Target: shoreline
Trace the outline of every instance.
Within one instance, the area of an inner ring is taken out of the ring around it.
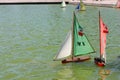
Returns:
[[[0,5],[13,4],[61,4],[62,0],[0,0]],[[118,0],[105,0],[99,1],[87,0],[83,0],[84,4],[90,6],[99,6],[108,7],[112,7],[116,5],[117,1]],[[72,1],[73,0],[65,0],[66,2],[66,4],[77,4],[81,1],[76,0]]]
[[[89,0],[83,0],[84,4],[90,6],[94,6],[107,7],[114,7],[116,5],[117,1],[118,0],[107,0],[97,1],[93,0],[95,1]],[[80,2],[76,1],[76,2],[71,1],[70,4],[78,4]]]

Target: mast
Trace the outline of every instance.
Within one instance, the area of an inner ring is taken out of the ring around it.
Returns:
[[[74,31],[74,21],[75,15],[75,11],[73,11],[73,19],[72,32],[72,52],[71,50],[72,54],[71,52],[72,60],[74,56],[73,57],[74,51],[74,33],[73,35]]]
[[[101,53],[101,29],[100,25],[101,27],[100,22],[100,10],[99,13],[99,43],[100,47],[99,45],[100,49],[100,60],[102,58]]]

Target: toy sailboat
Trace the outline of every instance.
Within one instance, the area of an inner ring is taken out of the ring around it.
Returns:
[[[61,8],[65,8],[66,6],[66,4],[64,0],[63,0],[61,4]]]
[[[104,23],[100,15],[100,10],[99,12],[99,30],[100,44],[100,57],[98,58],[99,57],[95,58],[94,57],[95,64],[102,67],[105,66],[106,60],[106,50],[105,52],[106,44],[106,37],[108,32],[108,28],[107,27]]]
[[[73,14],[73,26],[69,33],[68,34],[62,46],[57,55],[56,55],[54,60],[61,60],[62,63],[65,64],[63,63],[76,62],[80,62],[85,61],[90,59],[90,55],[89,57],[87,54],[95,52],[95,51],[89,42],[89,41],[83,30],[83,29],[79,24],[79,23],[75,14],[75,11]]]
[[[77,5],[76,10],[83,11],[87,10],[86,9],[86,8],[83,2],[82,1],[82,0],[79,1],[81,2]]]
[[[116,6],[118,8],[120,8],[120,0],[118,0]]]
[[[80,10],[80,3],[78,3],[77,7],[74,9]]]

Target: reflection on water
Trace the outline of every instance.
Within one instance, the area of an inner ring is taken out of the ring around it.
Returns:
[[[71,80],[74,79],[73,72],[71,69],[67,68],[65,69],[64,69],[60,71],[56,74],[58,74],[57,80],[67,79]]]
[[[108,80],[106,78],[109,76],[111,71],[109,70],[104,69],[100,69],[99,72],[99,76],[101,77],[97,80]]]

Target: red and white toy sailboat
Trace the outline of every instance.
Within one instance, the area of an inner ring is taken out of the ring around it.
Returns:
[[[106,49],[105,51],[106,45],[106,37],[108,32],[108,28],[107,27],[104,23],[100,15],[100,10],[99,12],[99,31],[100,45],[100,57],[94,58],[94,60],[95,64],[102,67],[105,66],[106,62]]]

